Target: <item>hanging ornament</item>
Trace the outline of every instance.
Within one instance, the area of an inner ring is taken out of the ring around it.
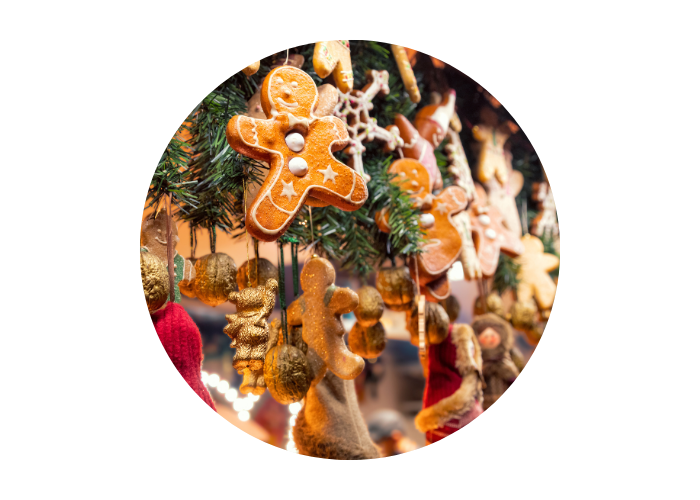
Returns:
[[[409,95],[410,100],[414,103],[420,102],[421,97],[416,78],[404,47],[396,45],[391,45],[391,49],[395,59],[404,86]]]
[[[384,303],[382,297],[376,288],[369,286],[364,286],[359,289],[357,293],[359,301],[358,307],[354,311],[357,321],[360,325],[368,327],[377,323],[382,317],[384,310]]]
[[[149,312],[153,312],[161,308],[167,301],[169,293],[169,276],[164,262],[152,253],[142,250],[140,253],[140,264],[143,288]]]
[[[517,291],[518,302],[528,302],[534,297],[539,308],[543,310],[551,309],[556,292],[556,285],[548,273],[559,267],[559,258],[551,254],[544,253],[544,246],[541,240],[535,236],[527,234],[521,238],[524,250],[522,254],[516,259],[516,263],[520,266],[518,274],[519,283]]]
[[[349,333],[348,344],[350,351],[366,359],[372,359],[376,358],[382,353],[386,346],[386,333],[384,327],[380,321],[370,326],[364,326],[357,321]]]
[[[508,170],[505,157],[504,146],[510,135],[519,130],[518,126],[509,121],[499,124],[497,114],[489,108],[483,108],[481,112],[481,123],[473,127],[472,132],[474,137],[480,144],[480,148],[477,163],[478,180],[484,183],[495,177],[500,184],[504,185],[508,179]]]
[[[440,304],[431,302],[425,302],[425,330],[427,338],[429,344],[439,344],[444,341],[448,334],[450,321],[448,315]],[[411,336],[410,342],[417,347],[420,343],[419,334],[419,316],[418,305],[416,302],[412,309],[406,312],[406,321],[407,329]]]
[[[494,291],[493,291],[487,295],[485,308],[483,302],[483,296],[478,296],[475,301],[474,306],[474,316],[481,315],[488,313],[493,313],[504,319],[507,319],[502,298]]]
[[[503,224],[503,219],[499,210],[495,207],[486,205],[480,195],[478,199],[472,206],[470,212],[473,234],[482,272],[485,277],[490,277],[494,275],[498,264],[500,252],[512,257],[517,257],[525,250],[518,236],[509,231]]]
[[[484,185],[487,194],[486,201],[489,206],[493,206],[497,208],[503,217],[503,225],[515,235],[519,237],[522,235],[523,231],[520,220],[520,215],[516,203],[515,198],[522,189],[524,182],[524,178],[522,174],[512,168],[512,153],[508,150],[504,151],[507,172],[505,182],[501,183],[495,178],[486,181]]]
[[[352,169],[335,159],[332,153],[342,150],[349,142],[347,131],[338,117],[318,117],[312,112],[318,96],[317,88],[310,76],[301,70],[290,66],[282,66],[272,70],[262,83],[261,104],[268,119],[264,120],[235,115],[227,124],[226,135],[231,148],[249,157],[266,162],[270,165],[269,173],[246,213],[246,228],[250,235],[262,241],[275,241],[285,232],[304,204],[331,204],[343,210],[353,211],[361,207],[367,199],[367,187],[363,178]]]
[[[352,67],[350,51],[350,45],[348,40],[334,40],[330,41],[321,41],[316,43],[313,56],[313,64],[314,70],[319,77],[326,78],[332,74],[336,85],[341,92],[346,93],[352,89],[354,81]]]
[[[439,303],[448,315],[449,321],[450,323],[454,323],[458,319],[460,312],[461,308],[458,300],[453,294],[448,297]]]
[[[237,273],[237,281],[238,289],[242,290],[248,286],[255,287],[265,284],[270,279],[277,279],[279,275],[278,269],[273,263],[266,259],[262,258],[251,259],[242,264]]]
[[[196,262],[195,266],[194,291],[197,298],[204,303],[212,307],[215,307],[227,301],[230,293],[236,291],[236,277],[237,271],[236,266],[232,258],[226,254],[222,253],[212,253],[199,258]]]
[[[263,371],[263,365],[268,346],[270,329],[266,320],[274,307],[278,286],[276,279],[269,279],[264,286],[246,288],[238,292],[231,292],[228,300],[237,307],[237,313],[225,316],[228,324],[223,330],[232,340],[231,347],[235,347],[236,351],[233,361],[233,367],[244,377],[239,390],[243,393],[251,393],[258,395],[263,394],[266,388]]]
[[[308,348],[301,337],[301,328],[290,328],[288,334],[290,338],[285,339],[280,321],[276,318],[270,325],[270,337],[274,344],[268,351],[265,357],[264,370],[264,377],[266,386],[275,400],[282,404],[289,404],[301,401],[305,396],[311,384],[313,376],[306,355]],[[293,331],[299,335],[291,335]]]
[[[556,208],[551,188],[547,182],[533,183],[533,198],[537,203],[538,213],[531,222],[530,229],[531,233],[541,238],[550,238],[554,239],[555,247],[558,246],[559,238],[559,228],[557,219]]]
[[[510,352],[514,344],[514,336],[511,326],[503,319],[492,313],[475,317],[472,327],[477,337],[482,350],[483,366],[483,375],[485,382],[483,408],[488,409],[510,386],[520,373],[511,358]]]
[[[255,74],[259,70],[260,66],[260,61],[257,61],[247,66],[242,70],[245,75],[249,77]]]
[[[182,295],[184,295],[190,298],[196,298],[195,286],[196,270],[196,263],[197,259],[191,258],[186,258],[184,262],[185,271],[183,279],[179,282],[178,286]]]
[[[362,142],[370,142],[377,138],[385,143],[384,151],[394,151],[397,146],[403,146],[403,141],[396,126],[391,126],[386,129],[378,126],[376,119],[370,117],[369,113],[373,108],[372,100],[378,95],[387,95],[389,91],[388,81],[389,75],[388,71],[367,70],[367,83],[361,91],[354,90],[346,94],[341,92],[333,114],[345,123],[351,142],[344,152],[351,156],[349,165],[369,182],[370,178],[363,170],[362,155],[366,149]]]
[[[408,267],[404,266],[398,267],[385,267],[378,270],[376,278],[376,287],[381,296],[384,303],[390,310],[400,312],[410,310],[413,306],[413,302],[418,290],[416,284],[411,277]]]
[[[449,163],[448,172],[455,178],[455,184],[465,190],[470,203],[476,198],[476,192],[470,168],[467,159],[459,134],[452,129],[448,129],[447,134],[448,143],[446,144],[445,149]]]

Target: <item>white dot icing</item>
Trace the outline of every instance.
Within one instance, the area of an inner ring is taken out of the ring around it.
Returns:
[[[428,228],[429,228],[433,227],[435,223],[435,219],[433,215],[428,213],[429,214],[421,214],[420,217],[420,223],[421,227]]]
[[[304,147],[305,142],[303,137],[300,133],[295,132],[288,134],[285,138],[285,142],[289,149],[295,152],[301,151]]]
[[[480,215],[479,214],[478,219],[479,223],[485,226],[487,226],[491,223],[490,218],[488,215],[484,214]]]
[[[496,239],[497,235],[496,231],[494,229],[490,228],[488,228],[485,232],[486,237],[487,237],[490,239]]]
[[[308,166],[307,161],[300,157],[295,157],[289,160],[289,168],[292,173],[297,176],[301,177],[305,175],[308,171]]]

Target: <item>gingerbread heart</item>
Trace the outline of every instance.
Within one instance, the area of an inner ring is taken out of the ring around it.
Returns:
[[[352,89],[354,81],[351,61],[349,40],[334,40],[332,41],[321,41],[316,43],[313,56],[313,64],[315,72],[322,78],[326,78],[332,73],[337,87],[342,92],[346,93]]]
[[[272,70],[264,80],[261,92],[261,104],[266,120],[237,115],[231,118],[226,129],[227,140],[232,149],[252,158],[267,162],[270,166],[269,174],[261,186],[246,215],[246,228],[251,235],[263,241],[274,241],[284,233],[302,207],[311,197],[344,210],[351,211],[359,209],[367,199],[368,193],[364,179],[351,168],[336,159],[332,153],[341,150],[349,144],[349,138],[345,126],[338,118],[331,116],[320,117],[313,113],[318,100],[318,91],[311,77],[302,70],[289,66],[282,66]]]
[[[471,209],[471,220],[474,240],[483,276],[490,277],[494,275],[498,264],[500,251],[512,257],[516,257],[522,254],[524,250],[523,245],[518,237],[504,226],[502,214],[495,206],[485,206],[482,198],[474,203]]]

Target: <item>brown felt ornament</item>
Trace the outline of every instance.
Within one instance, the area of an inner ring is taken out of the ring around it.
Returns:
[[[459,316],[461,308],[458,300],[454,295],[450,295],[448,298],[440,302],[440,303],[447,314],[449,319],[450,323],[454,323]]]
[[[448,316],[444,309],[440,304],[431,302],[426,302],[425,307],[425,326],[426,336],[429,344],[439,344],[444,341],[448,334],[450,321]],[[418,304],[414,303],[413,308],[406,312],[406,325],[411,337],[410,341],[414,345],[419,346]]]
[[[215,307],[227,301],[230,293],[236,291],[236,277],[237,271],[236,266],[232,258],[226,254],[222,253],[212,253],[204,256],[198,259],[195,265],[194,291],[198,299],[209,306]]]
[[[377,323],[382,317],[384,310],[384,303],[382,298],[377,289],[371,286],[363,286],[358,291],[359,304],[354,313],[359,324],[365,327],[369,327]]]
[[[140,251],[140,262],[142,281],[145,297],[149,312],[153,312],[159,309],[166,303],[169,293],[169,277],[166,265],[162,260],[150,252]]]
[[[263,365],[269,342],[270,327],[266,321],[273,309],[278,287],[277,280],[269,279],[265,285],[230,293],[228,300],[237,306],[237,313],[225,316],[228,324],[223,330],[232,340],[231,347],[235,347],[236,351],[233,361],[233,367],[244,377],[240,389],[242,393],[262,394],[265,390],[265,384],[263,372]]]
[[[551,309],[556,292],[556,285],[548,273],[556,269],[559,265],[559,258],[551,254],[544,253],[544,246],[541,240],[535,236],[526,233],[521,239],[524,251],[515,261],[520,267],[518,273],[519,283],[517,293],[518,302],[526,302],[534,297],[540,309]]]
[[[411,277],[409,270],[405,265],[398,267],[385,267],[378,270],[376,280],[376,287],[382,298],[386,307],[393,311],[409,311],[413,306],[413,302],[418,290],[417,286]]]
[[[349,333],[348,342],[350,350],[354,353],[366,359],[370,359],[377,358],[383,351],[386,346],[386,335],[384,327],[380,321],[370,326],[363,326],[357,321]]]
[[[279,275],[277,268],[273,263],[268,260],[263,258],[252,259],[242,264],[238,270],[237,275],[237,283],[239,291],[250,286],[256,287],[266,283],[268,279],[277,279]]]
[[[316,43],[313,56],[313,63],[314,71],[322,78],[326,78],[332,74],[337,87],[341,92],[348,93],[353,87],[354,82],[350,52],[350,45],[348,40],[333,40],[331,41],[321,41]]]

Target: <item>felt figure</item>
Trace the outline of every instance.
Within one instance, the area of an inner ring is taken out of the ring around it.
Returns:
[[[512,169],[512,152],[505,150],[505,155],[507,171],[506,181],[502,184],[495,177],[485,182],[484,187],[486,188],[488,204],[497,208],[503,217],[503,225],[519,238],[523,233],[519,214],[515,198],[522,189],[524,182],[523,175],[519,172]]]
[[[347,94],[340,93],[340,99],[335,108],[334,114],[345,123],[350,139],[350,144],[345,152],[351,156],[350,166],[358,172],[369,182],[369,176],[363,171],[362,155],[366,149],[361,143],[378,139],[385,142],[385,151],[392,151],[398,146],[403,146],[403,141],[396,126],[391,126],[385,129],[377,125],[376,119],[370,117],[369,111],[373,109],[372,101],[377,94],[385,95],[389,93],[388,81],[390,76],[387,71],[368,70],[367,75],[367,83],[361,91],[354,90]]]
[[[420,102],[421,98],[416,79],[405,48],[397,45],[391,45],[391,49],[395,59],[403,84],[407,91],[412,102],[416,103]]]
[[[499,124],[496,113],[492,109],[484,108],[481,114],[481,123],[473,127],[472,132],[474,137],[480,144],[480,148],[477,163],[478,180],[485,183],[495,176],[498,182],[503,185],[508,181],[508,171],[504,149],[505,143],[511,135],[520,129],[510,121]]]
[[[156,256],[144,250],[140,251],[140,263],[142,282],[148,310],[152,313],[161,308],[167,301],[169,294],[169,276],[164,262]]]
[[[540,309],[551,309],[556,291],[556,285],[548,273],[556,269],[559,265],[559,258],[551,254],[544,253],[544,246],[541,240],[535,236],[526,233],[521,239],[524,251],[516,260],[520,267],[518,274],[519,283],[517,293],[518,302],[527,302],[534,297]]]
[[[483,276],[490,277],[494,275],[498,264],[499,256],[501,251],[512,258],[523,254],[524,248],[518,236],[509,231],[503,224],[503,218],[499,210],[494,206],[486,206],[480,197],[478,201],[473,204],[470,212],[473,233],[472,233]]]
[[[232,292],[229,296],[229,301],[237,306],[237,313],[225,316],[228,324],[223,330],[232,340],[231,347],[235,347],[236,351],[233,361],[233,366],[239,374],[243,374],[243,380],[239,390],[243,393],[252,393],[258,395],[263,394],[266,388],[263,371],[264,360],[268,349],[268,345],[270,329],[266,320],[274,307],[278,286],[276,279],[268,279],[264,286],[246,288],[238,292]]]
[[[332,73],[336,85],[341,92],[346,93],[352,89],[354,80],[353,75],[350,52],[349,40],[334,40],[332,41],[321,41],[316,43],[313,56],[313,63],[314,71],[322,78],[326,78]]]
[[[364,367],[364,360],[348,350],[343,339],[345,332],[339,316],[351,312],[358,306],[359,298],[351,289],[335,287],[335,270],[328,260],[314,256],[305,265],[299,277],[303,294],[290,305],[287,311],[287,320],[290,328],[301,324],[303,339],[308,347],[307,357],[313,374],[313,380],[305,398],[305,403],[297,418],[293,432],[294,440],[300,454],[322,458],[343,459],[355,459],[378,458],[379,454],[371,439],[359,409],[353,379],[358,376]]]
[[[265,284],[270,279],[278,279],[279,275],[278,268],[267,259],[261,258],[256,259],[251,259],[242,264],[237,273],[237,283],[239,290],[249,287],[256,287]]]
[[[413,280],[407,267],[403,266],[399,267],[386,267],[378,270],[376,278],[376,287],[381,296],[383,301],[387,308],[393,311],[406,311],[412,308],[414,299],[418,291],[416,284]]]
[[[557,219],[556,208],[551,188],[547,182],[541,183],[533,183],[533,199],[537,202],[539,211],[537,215],[532,219],[530,229],[531,233],[541,238],[555,238],[555,245],[558,245],[559,228]]]
[[[402,157],[411,158],[419,161],[428,171],[430,178],[429,192],[441,189],[443,184],[435,156],[434,150],[444,139],[447,133],[450,119],[454,112],[455,92],[451,91],[443,95],[443,101],[439,104],[432,104],[424,107],[419,110],[412,125],[401,113],[395,116],[395,125],[399,127],[400,135],[404,142],[404,146],[399,149]]]
[[[483,412],[482,375],[482,361],[480,344],[472,328],[465,324],[450,325],[448,338],[443,342],[430,348],[428,352],[428,372],[423,401],[423,408],[415,418],[416,429],[426,434],[426,440],[429,445],[450,435],[472,421]]]
[[[231,292],[235,291],[236,287],[236,279],[237,271],[235,263],[231,257],[226,254],[217,252],[212,254],[205,255],[197,260],[194,267],[195,271],[194,283],[191,289],[199,300],[213,308],[227,301]]]
[[[259,70],[260,66],[260,61],[257,61],[247,66],[242,70],[245,75],[249,77],[255,74]]]
[[[168,215],[164,211],[160,211],[154,217],[150,217],[143,221],[141,229],[141,246],[162,260],[167,267],[168,263],[167,234]],[[174,292],[170,298],[172,302],[180,303],[181,297],[178,284],[183,280],[189,281],[195,278],[195,271],[191,262],[179,255],[175,249],[179,241],[178,233],[178,229],[174,219],[170,218],[171,230],[172,251],[174,254],[174,263],[175,273]]]
[[[201,399],[213,409],[217,410],[210,394],[202,381],[201,367],[203,359],[201,338],[200,333],[195,323],[180,304],[169,302],[165,307],[155,312],[151,316],[157,334],[170,359],[180,374]]]
[[[231,148],[247,156],[268,163],[271,169],[246,214],[246,228],[249,234],[262,241],[274,241],[284,233],[305,202],[313,204],[313,199],[331,204],[343,210],[356,210],[362,206],[368,195],[365,180],[352,169],[337,160],[332,154],[348,145],[349,140],[346,128],[337,117],[317,117],[313,111],[318,99],[317,89],[311,77],[302,70],[289,66],[281,66],[271,71],[263,81],[261,96],[261,104],[268,119],[262,120],[236,115],[227,124],[226,135]]]
[[[514,344],[514,336],[511,326],[503,319],[492,313],[475,317],[472,327],[481,347],[483,363],[483,376],[485,381],[483,406],[484,410],[488,409],[509,387],[519,374],[518,369],[511,358],[510,352]]]

